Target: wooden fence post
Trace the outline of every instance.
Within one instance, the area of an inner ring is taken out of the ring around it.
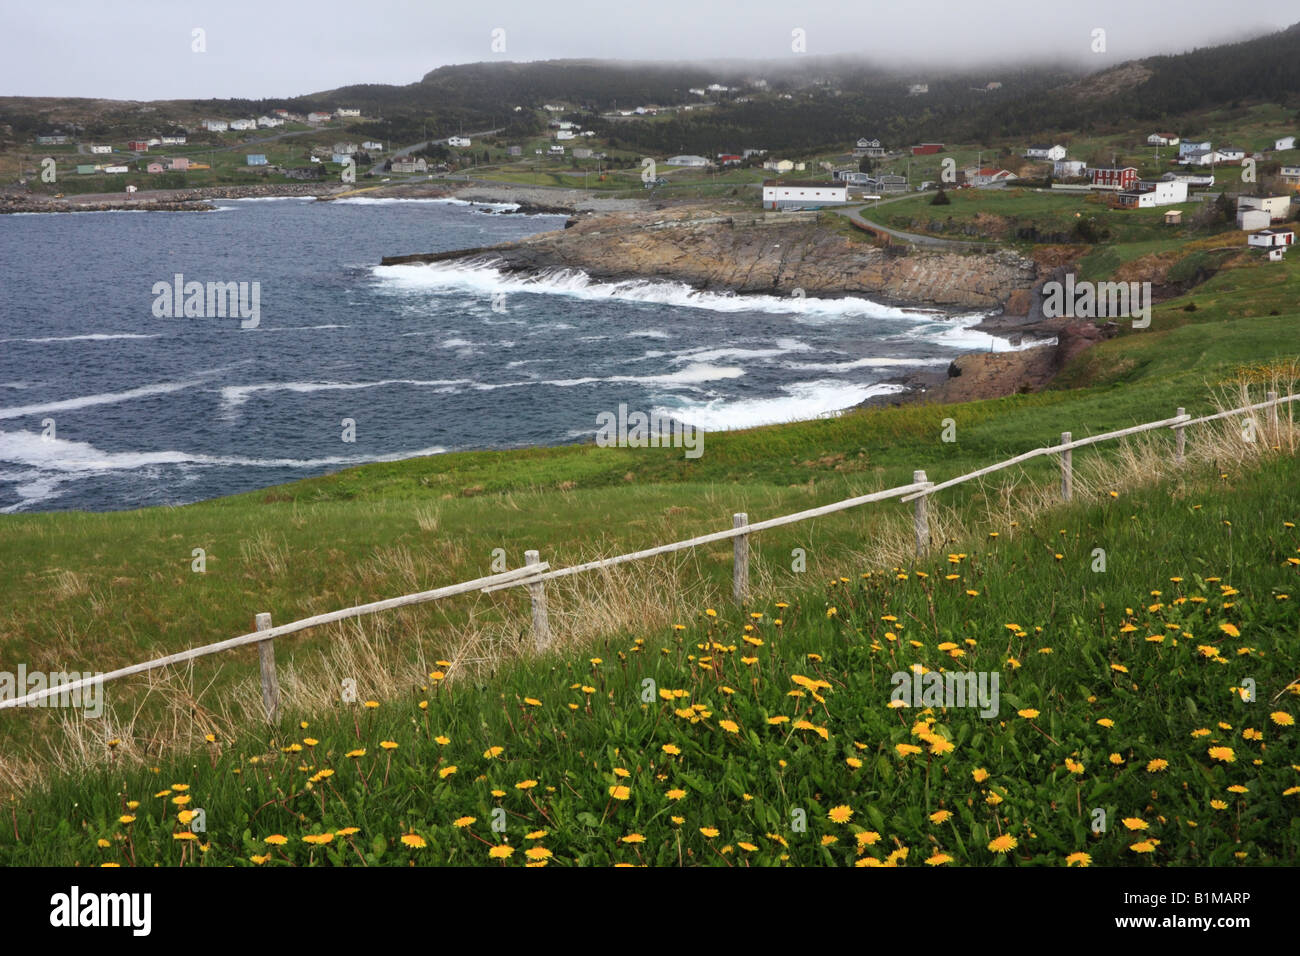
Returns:
[[[1279,411],[1277,403],[1278,393],[1274,391],[1270,391],[1266,393],[1267,400],[1272,403],[1268,409],[1267,421],[1271,432],[1270,442],[1278,438],[1279,420]]]
[[[1067,448],[1060,454],[1061,480],[1061,494],[1063,502],[1070,502],[1072,498],[1072,449]],[[1066,445],[1072,441],[1072,432],[1066,431],[1061,433],[1061,444]]]
[[[1185,455],[1185,443],[1186,439],[1184,426],[1174,426],[1176,440],[1175,459],[1177,464],[1183,464]],[[1176,409],[1176,415],[1180,417],[1185,415],[1185,408],[1180,407]]]
[[[539,651],[545,650],[549,645],[551,637],[549,629],[544,582],[528,585],[532,612],[532,629],[535,649]],[[527,550],[525,554],[525,565],[535,565],[540,563],[540,556],[538,550]]]
[[[736,604],[743,604],[748,597],[749,583],[749,563],[748,534],[736,535],[733,541],[733,598]],[[747,513],[734,513],[733,518],[733,528],[740,528],[748,525]]]
[[[927,506],[928,496],[924,495],[915,499],[915,510],[914,517],[916,556],[922,557],[929,545],[929,527]],[[928,487],[933,484],[928,481],[925,470],[915,470],[912,482],[922,484]]]
[[[278,724],[280,708],[280,693],[276,671],[274,651],[274,638],[258,642],[262,697],[269,724]],[[264,631],[272,628],[272,620],[270,613],[256,613],[255,620],[256,631]]]

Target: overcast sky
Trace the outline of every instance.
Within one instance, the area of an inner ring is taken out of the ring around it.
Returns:
[[[624,59],[699,60],[726,58],[793,60],[792,30],[804,30],[807,54],[851,54],[945,65],[972,61],[1006,63],[1026,58],[1073,59],[1102,66],[1153,53],[1175,53],[1285,26],[1300,19],[1300,1],[1286,0],[1255,4],[1225,4],[1220,0],[1101,0],[1070,4],[1059,0],[838,0],[715,2],[711,0],[494,0],[449,4],[432,0],[43,0],[33,3],[5,0],[0,33],[0,95],[83,96],[134,99],[291,96],[356,83],[410,83],[437,66],[464,62],[589,57]],[[1092,53],[1094,29],[1105,29],[1106,53]],[[205,52],[194,52],[193,30],[204,30]],[[493,51],[494,30],[503,41],[505,51]]]

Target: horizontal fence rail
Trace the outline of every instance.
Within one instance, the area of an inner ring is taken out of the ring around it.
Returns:
[[[528,551],[523,567],[455,584],[317,615],[273,627],[269,613],[257,613],[255,631],[232,638],[31,693],[23,697],[0,702],[0,710],[28,705],[52,696],[68,694],[93,685],[253,644],[258,645],[264,706],[271,723],[279,719],[280,697],[274,658],[274,639],[313,627],[472,592],[491,593],[510,588],[527,587],[530,597],[534,647],[545,651],[551,640],[544,585],[547,581],[726,540],[734,540],[733,597],[740,604],[748,597],[749,541],[751,534],[890,499],[914,503],[915,548],[919,557],[929,547],[928,499],[938,492],[1045,455],[1060,455],[1062,500],[1069,501],[1072,496],[1072,449],[1168,427],[1176,432],[1175,462],[1184,462],[1185,428],[1268,408],[1268,426],[1277,427],[1279,406],[1300,400],[1300,393],[1280,397],[1270,391],[1265,401],[1192,419],[1181,407],[1173,417],[1078,439],[1063,431],[1060,444],[1044,446],[939,483],[928,481],[925,471],[915,471],[911,483],[752,523],[744,512],[733,515],[733,528],[554,570],[533,551]]]

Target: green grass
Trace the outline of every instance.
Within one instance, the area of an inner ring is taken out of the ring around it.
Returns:
[[[1011,524],[901,570],[846,565],[829,585],[809,581],[781,604],[763,594],[743,611],[701,607],[679,627],[612,633],[597,645],[507,667],[490,681],[456,680],[440,669],[408,692],[367,705],[357,698],[320,713],[289,713],[275,729],[212,739],[204,752],[145,768],[115,767],[76,778],[56,777],[15,805],[0,837],[4,865],[484,865],[511,847],[505,864],[810,865],[1062,865],[1079,852],[1098,865],[1286,865],[1300,852],[1300,730],[1294,724],[1300,698],[1284,690],[1294,678],[1300,543],[1296,460],[1285,456],[1256,469],[1194,470],[1172,484],[1059,508],[1029,525]],[[899,675],[917,667],[999,675],[997,708],[891,709]],[[202,808],[205,830],[193,841],[177,814]],[[1006,853],[995,851],[999,836],[1015,840]]]

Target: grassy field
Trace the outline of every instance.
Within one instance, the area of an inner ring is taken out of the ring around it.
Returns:
[[[0,829],[0,860],[7,865],[823,865],[1178,865],[1289,864],[1300,849],[1300,699],[1294,656],[1300,569],[1300,471],[1293,453],[1192,472],[1134,491],[1112,491],[946,544],[930,558],[884,568],[845,562],[840,574],[780,596],[764,592],[743,610],[700,603],[670,625],[617,628],[595,643],[501,669],[490,681],[462,680],[454,661],[438,660],[401,692],[289,713],[271,732],[211,733],[196,754],[58,778],[11,807],[12,825]],[[984,674],[979,707],[898,691],[912,674]]]

